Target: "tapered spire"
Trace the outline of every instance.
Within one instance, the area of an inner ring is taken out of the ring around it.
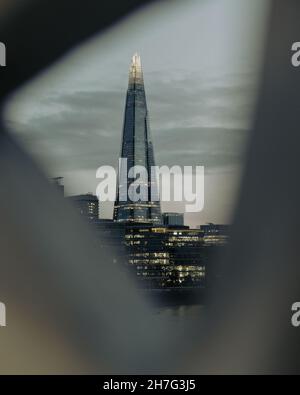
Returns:
[[[132,65],[136,67],[141,68],[141,60],[140,56],[137,52],[133,55],[132,60]]]
[[[149,124],[148,114],[141,61],[140,57],[137,53],[133,55],[129,73],[129,83],[126,100],[124,119],[123,134],[121,150],[121,158],[126,159],[126,169],[124,161],[120,168],[117,193],[114,212],[114,219],[120,222],[124,221],[129,222],[143,222],[160,224],[162,220],[161,215],[160,203],[158,200],[152,201],[151,198],[158,195],[157,180],[150,179],[151,175],[151,168],[155,165],[153,148]],[[129,198],[125,201],[122,199],[129,186],[134,180],[127,176],[129,170],[136,166],[141,166],[147,170],[148,174],[148,178],[143,180],[143,184],[147,189],[146,197],[138,200],[133,200]],[[124,181],[122,175],[126,174]]]
[[[143,74],[141,62],[141,59],[137,52],[135,53],[132,58],[132,62],[130,67],[129,76],[129,89],[135,89],[136,85],[143,85],[144,81],[143,80]]]

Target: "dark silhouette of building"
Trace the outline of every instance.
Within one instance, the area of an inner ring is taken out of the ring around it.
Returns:
[[[63,196],[64,196],[64,192],[63,177],[56,177],[51,179],[52,184],[55,185],[55,186],[61,194]]]
[[[120,222],[135,222],[155,224],[160,224],[162,221],[160,205],[158,194],[157,180],[151,176],[151,169],[155,164],[153,147],[149,125],[148,111],[147,107],[143,76],[140,56],[136,54],[133,57],[129,74],[129,84],[127,92],[121,150],[121,158],[127,159],[127,164],[123,160],[119,168],[119,173],[117,193],[117,197],[114,209],[114,220]],[[147,170],[147,174],[139,175],[139,182],[137,178],[128,176],[128,171],[135,166],[141,166]],[[132,196],[128,196],[128,188],[133,182],[137,186]]]
[[[72,196],[67,198],[77,209],[81,215],[90,220],[97,220],[99,217],[99,202],[97,196],[94,195],[90,193],[87,194],[74,196]]]
[[[214,234],[219,234],[228,235],[229,233],[230,225],[222,225],[218,224],[208,223],[209,224],[201,225],[200,228],[204,233],[205,235]]]
[[[210,223],[208,224],[202,225],[200,226],[200,230],[202,230],[204,234],[204,240],[205,244],[210,245],[224,245],[228,243],[229,237],[230,225],[223,225]]]

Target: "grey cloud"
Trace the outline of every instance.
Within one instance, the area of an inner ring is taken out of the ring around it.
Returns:
[[[177,164],[181,166],[196,165],[202,165],[208,168],[217,168],[225,166],[239,165],[242,163],[245,140],[247,136],[246,130],[219,128],[209,128],[193,127],[191,128],[180,128],[161,132],[154,141],[154,145],[157,153],[157,162],[171,166]]]
[[[247,133],[241,126],[247,126],[254,95],[254,83],[247,82],[242,85],[236,83],[238,75],[229,86],[222,81],[204,81],[188,74],[184,78],[167,80],[165,75],[160,82],[157,75],[152,82],[153,75],[149,77],[148,101],[158,164],[203,165],[212,167],[235,165],[241,162],[243,144]],[[25,124],[18,124],[15,129],[19,137],[43,162],[56,163],[64,170],[85,169],[94,169],[103,164],[116,166],[121,140],[125,93],[121,90],[80,91],[48,96],[42,103],[51,110],[52,106],[60,109],[38,116],[34,116]]]
[[[119,103],[123,101],[123,96],[121,91],[93,91],[76,91],[72,93],[60,95],[54,95],[50,96],[44,100],[45,104],[51,105],[52,104],[62,104],[75,110],[80,110],[83,108],[88,108],[90,111],[95,110],[102,112],[108,109],[110,110],[116,106],[116,103]]]

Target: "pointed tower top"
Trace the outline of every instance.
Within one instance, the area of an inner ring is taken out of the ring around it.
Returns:
[[[140,56],[137,52],[133,55],[132,60],[132,66],[136,67],[137,68],[141,68],[141,60]]]
[[[129,89],[135,88],[138,85],[143,85],[143,75],[140,55],[137,53],[135,53],[132,58],[132,62],[130,67],[129,80]]]

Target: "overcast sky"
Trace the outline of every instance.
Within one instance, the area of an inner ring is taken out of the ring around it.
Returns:
[[[262,53],[268,0],[167,0],[142,10],[126,19],[103,35],[95,37],[69,54],[61,61],[13,97],[7,109],[6,118],[13,132],[50,176],[65,176],[66,193],[73,194],[91,192],[95,193],[97,182],[95,175],[97,168],[102,165],[116,166],[120,149],[123,117],[129,65],[134,52],[139,52],[142,59],[146,92],[157,165],[202,165],[206,168],[205,191],[205,210],[198,214],[186,215],[187,223],[194,226],[207,222],[230,222],[243,162],[243,154],[254,109]],[[163,210],[184,210],[183,204],[163,204]],[[112,204],[102,205],[101,217],[111,216]]]

